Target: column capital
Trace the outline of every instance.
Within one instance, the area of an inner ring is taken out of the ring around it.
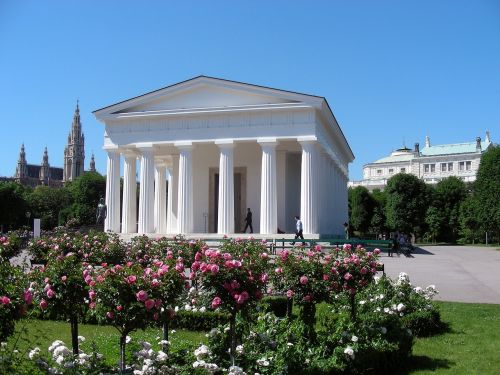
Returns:
[[[279,142],[278,142],[276,138],[257,138],[257,143],[259,143],[262,147],[267,146],[277,146]]]
[[[192,142],[190,141],[180,141],[174,143],[174,146],[180,150],[191,150],[194,146]]]
[[[124,157],[124,158],[128,159],[135,158],[139,157],[140,155],[136,150],[132,149],[125,149],[121,152]]]
[[[109,155],[113,155],[120,154],[122,150],[120,148],[116,147],[106,147],[102,149]]]
[[[317,144],[318,142],[316,136],[301,136],[303,137],[298,137],[297,140],[301,145]]]

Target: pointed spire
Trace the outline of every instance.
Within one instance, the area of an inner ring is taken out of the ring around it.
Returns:
[[[91,156],[90,165],[89,171],[90,170],[92,172],[96,172],[95,165],[94,153],[92,152]]]
[[[15,177],[21,179],[27,177],[28,174],[27,169],[27,164],[25,150],[24,143],[22,143],[22,144],[16,169]]]
[[[490,133],[489,130],[486,130],[486,134],[485,141],[487,143],[491,143]]]
[[[48,165],[49,165],[48,160],[48,151],[46,146],[44,152],[43,156],[42,163],[43,166]]]
[[[430,143],[430,138],[427,134],[426,136],[425,141],[425,147],[429,147],[431,146]]]

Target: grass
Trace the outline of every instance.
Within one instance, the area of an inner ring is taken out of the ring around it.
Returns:
[[[500,374],[500,305],[454,303],[450,302],[437,302],[441,310],[442,318],[449,326],[447,332],[432,337],[416,339],[413,351],[413,355],[408,362],[408,367],[397,375],[473,375],[477,374],[486,375],[493,375]],[[23,353],[38,345],[44,351],[55,339],[60,339],[70,346],[69,324],[62,322],[27,320],[18,323],[16,327],[17,333],[10,338],[9,344],[10,348],[19,337],[17,348]],[[81,325],[79,334],[87,338],[81,348],[88,350],[93,340],[96,344],[100,353],[104,354],[108,364],[115,365],[118,360],[118,335],[115,329],[107,326]],[[170,336],[173,350],[190,343],[196,345],[206,340],[204,332],[196,332],[179,330]],[[159,329],[150,328],[145,331],[138,331],[131,334],[132,340],[130,344],[129,353],[137,349],[139,340],[144,340],[153,344],[155,349],[159,349],[158,341],[161,334]]]
[[[39,347],[48,357],[48,353],[47,349],[54,340],[61,340],[71,349],[71,339],[69,323],[56,321],[24,320],[17,323],[16,328],[16,332],[9,340],[9,347],[13,347],[17,343],[17,349],[22,353],[26,353],[35,347]],[[119,335],[117,330],[110,326],[103,326],[97,325],[83,324],[79,326],[79,335],[83,336],[87,339],[81,345],[81,349],[88,354],[91,352],[92,343],[96,344],[99,353],[103,354],[108,364],[113,366],[117,365],[119,358]],[[153,349],[158,350],[161,348],[157,341],[161,340],[162,333],[160,329],[149,328],[144,331],[140,330],[130,333],[131,340],[127,347],[127,356],[130,358],[133,352],[139,350],[139,341],[147,341],[153,345]],[[198,332],[182,330],[169,331],[169,341],[172,343],[171,350],[189,345],[197,345],[202,342],[206,342],[205,332]]]
[[[412,357],[408,367],[408,374],[423,375],[433,374],[473,375],[477,374],[490,375],[500,374],[500,305],[454,303],[450,302],[437,302],[441,311],[442,318],[449,326],[449,330],[443,334],[427,338],[420,338],[415,341]]]

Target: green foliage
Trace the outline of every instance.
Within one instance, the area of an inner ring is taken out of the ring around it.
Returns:
[[[72,199],[70,191],[66,188],[57,189],[46,186],[37,186],[28,196],[28,201],[31,211],[33,217],[41,219],[41,228],[46,230],[51,229],[60,224],[58,221],[59,215],[62,210],[70,205]]]
[[[71,214],[70,215],[78,220],[81,225],[93,225],[96,221],[96,211],[100,198],[105,197],[106,182],[106,178],[95,172],[88,172],[80,176],[68,185],[68,188],[71,193],[74,202],[69,212],[65,211],[65,215]]]
[[[394,176],[388,181],[386,190],[387,200],[385,210],[387,220],[387,224],[390,229],[408,233],[422,233],[423,230],[422,225],[425,220],[426,209],[430,200],[430,191],[427,185],[421,180],[414,175],[401,173]]]
[[[473,189],[474,193],[476,219],[479,224],[480,228],[486,231],[498,231],[500,227],[500,147],[493,147],[483,154]]]
[[[261,300],[261,304],[265,312],[266,311],[271,312],[278,317],[285,317],[287,313],[289,304],[289,299],[284,296],[266,296]]]
[[[206,312],[195,311],[197,312],[180,310],[174,316],[170,323],[170,327],[173,328],[187,329],[197,331],[208,331],[222,324],[229,322],[229,315],[221,312],[213,311],[204,311]]]
[[[375,206],[375,202],[368,190],[365,187],[359,186],[354,188],[350,188],[348,192],[349,210],[349,219],[351,227],[355,230],[365,233],[370,226]]]
[[[26,200],[26,195],[29,190],[20,184],[13,182],[0,182],[0,225],[3,225],[5,232],[9,229],[15,229],[26,224],[28,219],[26,216],[26,212],[30,210]]]
[[[21,318],[26,313],[26,305],[24,298],[25,277],[21,269],[17,267],[13,267],[8,260],[0,258],[0,342],[2,342],[14,332],[15,321]]]

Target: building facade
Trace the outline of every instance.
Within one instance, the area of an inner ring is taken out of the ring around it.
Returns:
[[[387,185],[387,181],[394,175],[398,173],[410,173],[420,178],[426,183],[435,184],[447,177],[454,176],[459,178],[466,182],[475,181],[482,155],[492,144],[489,132],[487,132],[484,142],[478,136],[475,142],[460,143],[456,144],[431,145],[430,138],[426,137],[425,146],[421,151],[417,142],[413,150],[405,147],[394,151],[391,155],[380,159],[363,167],[363,180],[349,182],[349,186],[366,186],[369,190],[382,189]]]
[[[40,165],[34,164],[28,164],[24,145],[22,143],[15,174],[12,178],[4,178],[3,181],[15,181],[24,185],[34,187],[41,185],[53,187],[62,187],[65,182],[73,180],[84,172],[84,162],[85,158],[84,149],[84,135],[82,131],[82,126],[80,121],[79,104],[77,103],[70,132],[68,138],[68,142],[64,151],[64,168],[50,166],[47,147],[46,146],[42,158],[42,162]],[[92,153],[90,164],[90,171],[95,172],[95,165],[94,156]]]
[[[201,233],[235,234],[242,231],[247,207],[253,211],[253,226],[262,234],[276,234],[279,230],[293,233],[295,228],[294,215],[301,215],[305,235],[343,234],[342,224],[347,220],[347,194],[348,166],[354,156],[326,100],[320,97],[209,77],[201,76],[94,111],[97,119],[105,124],[104,148],[108,155],[106,196],[107,214],[105,229],[113,232],[134,233],[196,234]],[[139,203],[136,207],[136,171],[139,165],[140,184]],[[120,196],[120,173],[123,158],[123,201]]]

